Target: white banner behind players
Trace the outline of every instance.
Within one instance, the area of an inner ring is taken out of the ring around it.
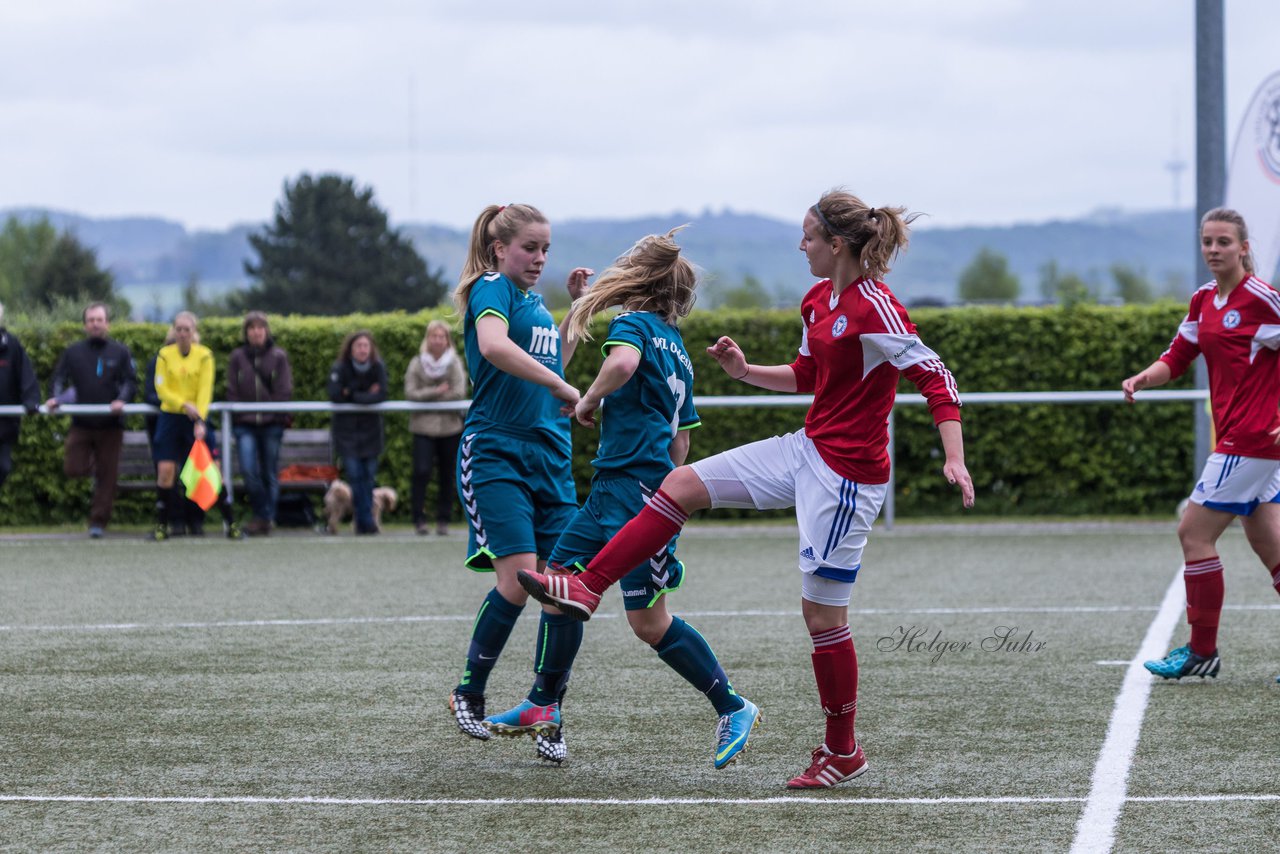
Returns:
[[[1280,71],[1266,79],[1256,92],[1245,114],[1236,139],[1229,166],[1225,205],[1241,213],[1248,225],[1251,246],[1257,267],[1255,275],[1267,282],[1275,282],[1280,253]]]

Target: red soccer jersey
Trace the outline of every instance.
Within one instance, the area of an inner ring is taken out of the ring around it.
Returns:
[[[956,381],[938,356],[921,341],[905,309],[885,284],[865,278],[850,285],[836,299],[830,279],[817,283],[802,301],[803,336],[799,356],[792,364],[799,392],[812,392],[815,397],[806,417],[805,431],[828,466],[843,478],[874,485],[887,482],[890,472],[887,423],[901,372],[925,395],[936,423],[960,419]]]
[[[1183,374],[1199,353],[1204,355],[1208,371],[1211,404],[1217,440],[1215,452],[1266,459],[1280,459],[1280,450],[1268,432],[1280,425],[1280,382],[1280,295],[1271,286],[1250,274],[1222,300],[1218,296],[1216,283],[1205,284],[1192,295],[1189,310],[1170,346],[1160,357],[1171,369],[1173,378]]]

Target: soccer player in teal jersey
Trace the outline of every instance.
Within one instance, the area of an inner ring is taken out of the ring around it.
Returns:
[[[486,682],[528,598],[516,579],[517,569],[544,566],[556,539],[576,511],[568,417],[579,399],[579,392],[565,381],[563,368],[573,354],[539,295],[532,292],[545,264],[550,244],[550,226],[541,212],[529,205],[490,206],[481,213],[473,227],[468,255],[455,297],[464,325],[465,353],[473,389],[473,401],[464,426],[458,458],[458,492],[471,527],[466,567],[496,573],[496,585],[485,598],[474,623],[463,676],[449,699],[460,732],[483,741],[491,736],[483,724]],[[543,706],[544,715],[523,730],[536,736],[539,756],[559,763],[564,757],[558,692]],[[540,642],[576,653],[583,630],[553,608],[543,608]],[[576,267],[569,276],[568,291],[575,300],[587,292],[590,270]]]
[[[604,308],[621,305],[624,311],[612,319],[603,348],[606,358],[594,382],[575,408],[578,422],[594,427],[594,414],[600,412],[600,437],[591,494],[556,542],[549,563],[552,569],[583,568],[620,528],[639,512],[666,475],[688,455],[690,431],[701,423],[693,405],[693,369],[676,322],[693,308],[696,272],[682,256],[671,234],[646,237],[602,275],[589,294],[576,303],[565,333],[569,340],[585,339],[591,317]],[[621,588],[628,621],[637,637],[651,645],[660,658],[711,700],[718,717],[712,764],[721,769],[736,759],[759,720],[759,708],[735,692],[709,644],[693,627],[667,611],[664,594],[682,585],[684,567],[675,557],[675,536],[622,579]],[[553,641],[541,640],[535,663],[535,683],[526,700],[510,710],[484,721],[495,734],[519,735],[554,715],[549,708],[567,681],[575,650],[559,649]]]

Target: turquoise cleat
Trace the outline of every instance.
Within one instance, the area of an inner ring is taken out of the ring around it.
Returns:
[[[1164,659],[1144,662],[1144,667],[1152,674],[1167,679],[1180,679],[1184,676],[1216,677],[1220,669],[1220,659],[1216,649],[1209,657],[1200,656],[1192,652],[1187,645],[1170,651]]]
[[[759,724],[761,717],[759,708],[744,697],[744,707],[738,711],[720,716],[716,730],[716,750],[713,760],[715,769],[721,769],[735,761],[737,757],[746,747],[752,730]]]
[[[494,734],[506,736],[535,735],[551,736],[559,732],[560,726],[560,713],[559,704],[555,703],[545,706],[538,706],[526,699],[508,711],[490,716],[484,719],[484,726]]]

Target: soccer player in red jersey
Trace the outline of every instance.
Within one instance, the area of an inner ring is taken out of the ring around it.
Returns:
[[[813,643],[812,663],[826,720],[825,742],[813,751],[810,767],[787,783],[790,788],[829,787],[864,773],[868,765],[854,735],[858,665],[848,622],[848,606],[868,533],[884,500],[890,469],[887,424],[900,374],[905,374],[927,398],[945,450],[944,476],[961,489],[963,506],[972,507],[975,492],[964,462],[957,385],[941,359],[921,341],[903,306],[881,280],[895,254],[907,244],[910,218],[902,208],[872,208],[845,190],[828,191],[805,215],[800,249],[806,254],[812,274],[822,279],[805,296],[801,309],[803,326],[799,354],[793,363],[773,366],[750,364],[734,340],[722,336],[707,352],[734,378],[772,391],[810,393],[815,396],[802,431],[745,445],[672,471],[641,513],[624,526],[579,575],[550,576],[521,570],[517,575],[531,595],[583,620],[590,618],[604,590],[671,539],[694,510],[723,507],[769,509],[795,507],[800,535],[798,562],[802,575],[802,613]]]
[[[1270,572],[1273,585],[1280,592],[1280,303],[1280,294],[1255,276],[1245,219],[1233,209],[1217,208],[1206,213],[1201,222],[1201,253],[1214,280],[1200,287],[1191,297],[1189,310],[1167,350],[1154,363],[1121,384],[1130,403],[1137,391],[1161,385],[1183,374],[1199,354],[1204,356],[1209,375],[1210,395],[1217,442],[1192,493],[1179,526],[1190,631],[1189,644],[1170,651],[1164,659],[1144,663],[1152,674],[1175,679],[1190,675],[1215,677],[1221,668],[1216,638],[1224,595],[1223,568],[1215,544],[1232,520],[1239,515],[1250,545]]]

